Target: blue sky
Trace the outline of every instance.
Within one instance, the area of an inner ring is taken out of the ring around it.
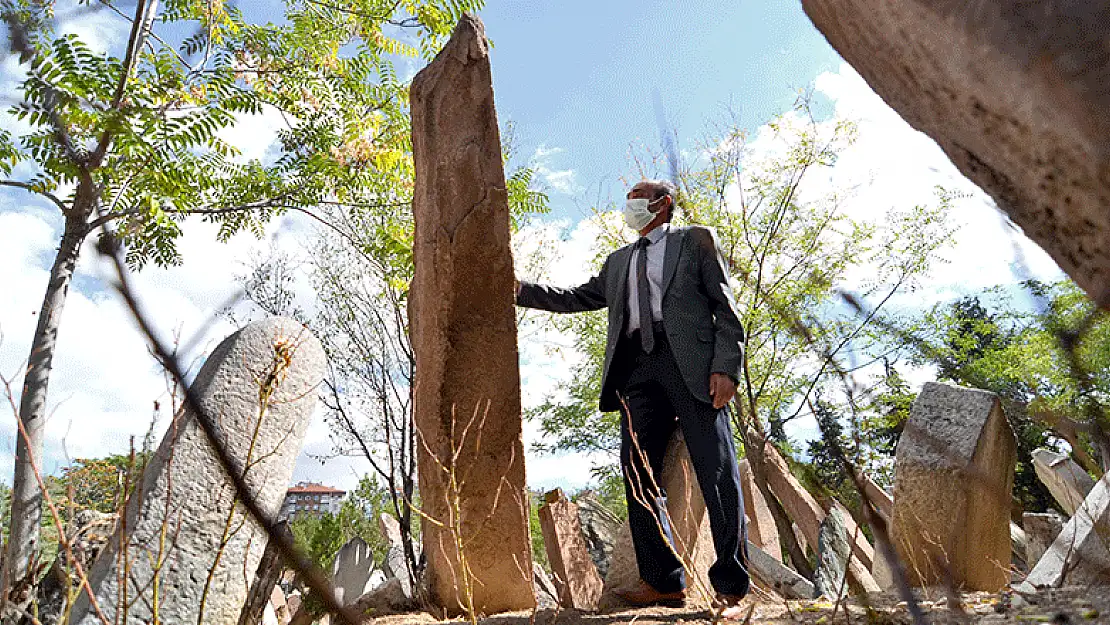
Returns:
[[[658,92],[669,127],[677,131],[681,148],[705,133],[708,123],[721,121],[730,110],[742,125],[753,129],[792,104],[798,89],[807,87],[820,72],[835,69],[841,61],[805,16],[799,3],[778,1],[628,2],[535,2],[511,0],[491,3],[481,14],[493,43],[492,60],[496,102],[500,119],[515,123],[522,154],[530,154],[540,146],[562,149],[544,164],[555,171],[573,170],[575,187],[586,191],[578,200],[624,196],[620,177],[629,172],[628,147],[641,142],[657,149],[661,143],[654,98]],[[571,197],[553,193],[554,216],[577,218],[581,214]]]
[[[899,305],[918,309],[991,286],[1015,282],[1014,261],[1022,256],[1036,276],[1051,280],[1060,275],[1053,262],[1000,218],[987,197],[957,172],[933,141],[909,128],[824,41],[794,1],[777,0],[753,2],[540,2],[495,0],[480,14],[495,45],[492,56],[495,96],[501,121],[514,123],[519,162],[533,164],[551,195],[552,212],[517,239],[518,252],[540,238],[553,242],[546,280],[566,286],[588,278],[597,232],[587,209],[622,197],[631,171],[630,146],[661,146],[655,101],[658,94],[668,127],[678,131],[679,147],[690,152],[711,126],[733,115],[757,143],[767,137],[766,121],[791,107],[799,89],[813,89],[818,113],[857,120],[861,137],[817,183],[857,190],[844,209],[857,219],[881,222],[889,209],[933,201],[936,184],[963,193],[951,219],[962,228],[948,257]],[[160,400],[159,431],[168,421],[165,383],[124,310],[104,285],[105,270],[86,254],[68,301],[51,386],[47,468],[56,469],[71,458],[126,452],[129,436],[142,437],[151,422],[153,401]],[[237,290],[236,276],[248,272],[252,261],[274,248],[302,253],[307,222],[291,217],[277,221],[262,241],[245,234],[217,244],[212,226],[188,220],[179,246],[185,261],[179,268],[147,268],[135,277],[141,295],[164,336],[203,336],[191,357],[200,357],[235,328],[229,320],[212,316]],[[0,189],[0,342],[0,374],[16,380],[25,358],[62,220],[49,206],[10,189]],[[524,406],[533,407],[565,380],[579,357],[568,337],[555,334],[542,316],[533,316],[522,325],[520,343]],[[343,459],[319,462],[331,449],[327,426],[319,416],[310,429],[295,477],[353,487],[366,464]],[[531,486],[577,488],[585,484],[593,458],[528,455]],[[224,135],[251,157],[263,158],[271,147],[281,118],[264,115],[243,118]],[[101,49],[110,49],[124,38],[126,23],[102,10],[61,26]],[[8,480],[15,420],[0,416],[0,479]],[[0,63],[0,82],[13,94],[19,71],[13,58]],[[306,278],[298,293],[308,302],[314,296]],[[525,424],[526,441],[535,441],[536,425]],[[0,112],[0,126],[12,128],[12,119]],[[804,436],[813,429],[802,422],[795,434]],[[264,13],[263,5],[251,4],[248,12]],[[421,63],[408,62],[410,75]]]

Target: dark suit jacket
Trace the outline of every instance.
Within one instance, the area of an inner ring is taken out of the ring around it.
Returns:
[[[743,331],[716,238],[711,228],[696,226],[672,227],[667,236],[663,270],[663,326],[685,383],[695,398],[710,404],[709,379],[711,373],[722,373],[738,380],[741,360]],[[608,307],[608,334],[599,407],[603,411],[619,411],[620,403],[611,374],[614,353],[626,318],[628,274],[633,245],[626,245],[609,255],[598,275],[579,287],[563,288],[521,282],[517,302],[520,306],[562,313],[590,311]]]

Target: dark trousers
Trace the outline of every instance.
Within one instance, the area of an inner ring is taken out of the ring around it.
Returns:
[[[641,578],[660,592],[674,592],[686,586],[682,565],[664,541],[663,532],[671,545],[675,544],[668,524],[663,523],[661,533],[658,510],[665,507],[665,494],[656,490],[642,459],[646,458],[656,485],[661,489],[663,464],[666,448],[677,426],[681,428],[707,508],[717,557],[709,572],[710,581],[717,592],[735,595],[747,595],[750,579],[746,567],[746,532],[737,461],[727,408],[717,409],[694,398],[685,385],[665,334],[658,323],[654,330],[655,346],[651,354],[643,353],[637,333],[619,342],[616,354],[625,381],[618,388],[623,401],[621,424],[622,443],[621,456],[631,531]]]

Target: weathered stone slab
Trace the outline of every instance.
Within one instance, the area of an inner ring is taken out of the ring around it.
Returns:
[[[1104,57],[1106,25],[1110,20],[1110,7],[1102,2],[1032,2],[1008,0],[975,3],[927,0],[803,0],[803,8],[830,43],[908,123],[935,139],[962,173],[989,193],[1005,213],[1103,307],[1110,306],[1110,154],[1110,65]]]
[[[333,584],[335,588],[337,599],[341,605],[350,603],[372,589],[371,577],[376,568],[370,546],[358,536],[349,541],[341,548],[336,556],[333,566]]]
[[[927,382],[912,406],[910,416],[897,447],[892,543],[904,562],[911,585],[931,585],[944,583],[946,568],[957,586],[967,590],[997,591],[1010,582],[1011,541],[1009,513],[1016,458],[1015,438],[995,394],[990,392]]]
[[[1024,583],[1035,588],[1058,587],[1065,585],[1104,585],[1110,581],[1110,509],[1110,473],[1106,473],[1096,484],[1082,504],[1067,522],[1059,534],[1028,575]]]
[[[129,597],[135,598],[128,613],[129,622],[151,621],[152,583],[157,573],[163,594],[157,598],[161,623],[236,623],[268,539],[262,529],[234,500],[235,494],[194,414],[184,411],[177,415],[146,468],[142,482],[126,504]],[[261,507],[276,518],[316,401],[315,390],[323,378],[326,357],[319,343],[302,325],[290,319],[272,318],[251,324],[224,340],[209,356],[192,387],[203,408],[218,420],[224,445],[246,470],[244,478]],[[115,622],[121,580],[120,534],[116,532],[91,569],[89,580],[101,609],[110,622]],[[83,592],[75,604],[72,622],[87,625],[100,622]],[[272,390],[267,405],[260,405],[260,388]],[[175,537],[168,545],[161,540],[164,535]],[[145,557],[160,552],[161,558]]]
[[[880,514],[889,522],[892,517],[894,507],[893,496],[879,485],[867,475],[861,474],[859,477],[863,485],[866,494],[868,498],[877,508]]]
[[[584,538],[592,560],[597,568],[599,573],[603,579],[607,576],[612,555],[621,525],[621,520],[600,501],[592,491],[586,491],[578,495],[576,502]]]
[[[677,430],[667,448],[662,476],[658,480],[667,496],[667,507],[676,550],[682,560],[687,563],[697,582],[687,574],[687,605],[705,603],[695,590],[699,586],[712,590],[707,571],[716,559],[706,508],[682,434]],[[602,611],[621,604],[621,600],[613,593],[622,589],[635,588],[640,577],[629,525],[626,521],[619,531],[599,606]]]
[[[559,597],[559,591],[556,584],[542,567],[537,563],[533,563],[533,576],[534,592],[536,597],[537,607],[541,609],[552,609],[561,605],[561,600]]]
[[[770,589],[789,599],[812,599],[816,597],[814,585],[803,577],[771,556],[750,541],[747,545],[748,553],[748,562],[752,576]]]
[[[1039,479],[1048,489],[1055,499],[1068,515],[1072,515],[1084,500],[1094,486],[1094,481],[1087,472],[1065,454],[1040,447],[1032,452],[1034,468]]]
[[[576,505],[567,499],[560,488],[546,493],[545,503],[537,510],[549,563],[552,570],[560,604],[565,607],[591,611],[597,608],[603,585],[603,581],[591,559],[585,543]]]
[[[415,179],[413,202],[415,274],[412,283],[409,312],[416,365],[415,421],[419,436],[419,484],[424,512],[441,522],[449,520],[454,503],[460,503],[466,553],[458,554],[451,533],[425,520],[423,534],[428,600],[450,612],[462,612],[466,576],[459,558],[464,556],[474,577],[474,607],[483,614],[532,608],[535,604],[530,569],[531,557],[522,432],[513,271],[505,178],[484,27],[476,17],[465,15],[436,59],[415,76],[411,89],[412,130]],[[462,492],[451,492],[450,472],[464,485]]]
[[[782,562],[782,552],[777,528],[773,517],[766,501],[756,484],[749,461],[743,458],[739,463],[740,481],[744,500],[748,539],[770,557]]]
[[[837,507],[831,507],[821,525],[818,540],[818,560],[815,572],[814,586],[817,594],[834,600],[849,591],[844,579],[850,554],[849,535],[844,523],[844,515]]]
[[[379,528],[388,545],[383,569],[388,579],[399,579],[401,591],[406,598],[412,599],[414,595],[412,584],[412,579],[409,572],[403,543],[403,538],[399,522],[391,515],[383,512],[379,517]]]
[[[811,495],[791,473],[784,459],[772,445],[765,445],[764,454],[768,483],[772,491],[798,526],[810,547],[818,545],[819,541],[820,526],[826,515],[824,510]],[[857,525],[849,515],[844,515],[844,522],[850,536],[856,536],[853,546],[853,557],[848,572],[850,579],[855,581],[864,592],[877,592],[881,590],[869,571],[874,559],[874,549],[867,541],[862,531],[857,531]]]
[[[1047,513],[1023,513],[1023,523],[1026,540],[1025,562],[1031,567],[1035,566],[1062,531],[1065,521],[1055,512]]]

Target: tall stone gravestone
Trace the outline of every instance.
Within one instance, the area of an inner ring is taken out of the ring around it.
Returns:
[[[943,583],[948,568],[956,585],[966,590],[997,591],[1010,582],[1009,564],[1011,559],[1010,504],[1016,458],[1015,439],[996,395],[985,391],[927,382],[912,406],[910,417],[897,446],[892,541],[904,563],[911,585],[931,585]],[[884,573],[884,581],[889,585],[889,573]]]
[[[1110,143],[1110,65],[1105,58],[1106,25],[1110,19],[1110,7],[1104,2],[1073,0],[1067,2],[915,0],[803,0],[802,6],[819,30],[876,92],[911,125],[935,140],[961,172],[991,195],[1001,209],[1103,307],[1110,306]]]
[[[488,44],[481,21],[465,14],[444,48],[429,65],[417,74],[411,88],[412,132],[415,167],[414,216],[414,274],[409,312],[416,362],[415,420],[419,439],[419,483],[424,513],[449,527],[454,524],[454,511],[459,505],[463,554],[457,553],[455,532],[425,520],[423,530],[427,590],[432,603],[451,612],[463,612],[468,572],[473,575],[474,608],[485,613],[532,608],[535,604],[531,576],[531,551],[525,477],[514,295],[514,275],[510,244],[509,215],[500,140],[492,88]]]
[[[268,540],[265,532],[236,501],[232,486],[194,414],[184,410],[176,416],[146,468],[140,485],[130,498],[125,511],[125,551],[121,546],[120,532],[116,531],[88,574],[99,608],[110,623],[125,620],[118,607],[124,592],[130,599],[126,621],[151,622],[153,605],[157,605],[161,623],[236,623]],[[272,318],[249,325],[223,341],[207,359],[192,386],[204,410],[218,422],[220,439],[245,472],[243,477],[262,508],[276,518],[316,402],[315,390],[323,378],[326,358],[318,341],[302,325],[290,319]],[[83,592],[75,602],[71,623],[90,625],[101,623]],[[126,591],[119,586],[122,579],[127,579]]]

